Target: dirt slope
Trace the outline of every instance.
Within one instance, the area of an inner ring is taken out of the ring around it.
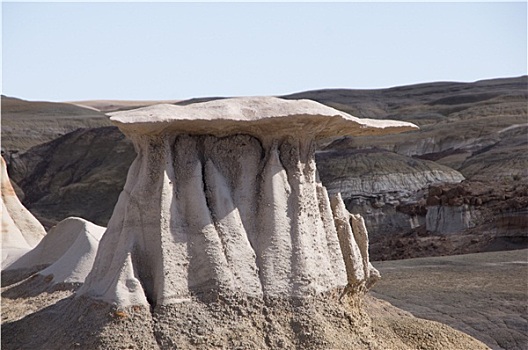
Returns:
[[[100,112],[94,110],[64,103],[27,101],[11,97],[2,96],[1,101],[2,123],[1,131],[2,143],[2,151],[9,154],[14,153],[23,152],[34,146],[50,141],[60,136],[80,128],[85,128],[105,126],[111,125],[107,116]]]
[[[215,349],[318,349],[398,350],[427,349],[433,350],[488,349],[484,344],[446,325],[417,318],[380,300],[368,296],[361,307],[356,301],[346,299],[339,303],[336,295],[323,295],[307,299],[284,300],[276,299],[261,300],[222,296],[215,300],[204,301],[198,298],[191,302],[176,304],[151,310],[141,306],[117,309],[109,304],[99,302],[83,297],[73,298],[71,287],[46,289],[46,278],[31,278],[20,283],[2,289],[2,349],[32,349],[36,348],[55,349]]]

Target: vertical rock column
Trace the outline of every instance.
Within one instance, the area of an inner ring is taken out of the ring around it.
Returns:
[[[1,205],[2,217],[1,221],[2,243],[2,270],[7,268],[22,255],[37,245],[46,234],[44,227],[39,222],[22,204],[18,198],[12,186],[7,171],[7,167],[4,158],[0,156],[0,177],[1,187],[0,189],[2,201]]]
[[[365,253],[366,231],[348,235],[349,243],[360,240],[357,266],[349,267],[342,253],[343,239],[338,233],[343,229],[352,231],[348,218],[341,224],[341,207],[332,208],[326,191],[318,179],[315,163],[315,140],[318,135],[361,132],[379,127],[360,123],[358,119],[311,101],[285,101],[274,98],[248,98],[216,101],[183,107],[163,105],[115,114],[112,119],[134,143],[138,156],[130,168],[126,183],[100,245],[94,266],[79,293],[123,306],[137,304],[161,305],[187,301],[192,297],[207,294],[238,294],[256,297],[304,297],[346,286],[349,268],[362,270],[356,278],[363,280],[368,272],[368,257]],[[410,128],[405,123],[392,128]]]

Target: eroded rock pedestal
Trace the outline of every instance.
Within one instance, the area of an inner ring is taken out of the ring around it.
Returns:
[[[241,98],[204,103],[185,107],[162,105],[113,114],[112,120],[134,143],[138,156],[130,168],[127,180],[101,243],[94,266],[79,294],[122,305],[162,305],[188,301],[191,296],[205,293],[238,294],[253,297],[297,297],[310,296],[345,286],[349,282],[368,283],[369,270],[365,244],[357,244],[348,220],[343,220],[343,214],[332,210],[327,192],[318,179],[315,163],[315,138],[334,135],[379,133],[409,130],[414,125],[398,122],[361,120],[311,101],[286,101],[274,98]],[[337,198],[336,210],[345,210]]]

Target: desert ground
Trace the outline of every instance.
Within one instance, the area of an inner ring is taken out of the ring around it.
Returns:
[[[367,296],[363,303],[371,318],[370,327],[377,327],[387,332],[403,332],[399,335],[407,340],[416,349],[427,349],[415,329],[415,334],[409,334],[401,317],[410,313],[417,317],[443,323],[470,335],[483,342],[492,349],[524,350],[528,344],[528,311],[527,278],[528,250],[510,251],[378,262],[372,263],[382,272],[382,278]],[[24,318],[32,313],[43,315],[52,314],[69,300],[74,292],[70,290],[45,291],[31,288],[31,286],[42,286],[42,280],[35,278],[24,283],[2,288],[2,325],[17,321],[24,322]],[[440,324],[427,323],[423,325],[425,331],[436,332]],[[113,311],[104,309],[108,312],[101,316],[114,320]],[[124,340],[123,345],[129,346],[128,342]],[[79,310],[81,319],[84,311]],[[385,304],[376,299],[385,300]],[[31,318],[27,318],[25,322],[30,322]],[[199,341],[200,335],[195,334]]]
[[[471,254],[430,258],[420,258],[392,261],[374,262],[373,264],[382,273],[382,279],[374,287],[371,294],[419,317],[444,323],[473,336],[485,343],[493,349],[528,349],[528,250],[519,250]]]

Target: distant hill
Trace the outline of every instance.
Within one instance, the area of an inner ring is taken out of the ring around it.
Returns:
[[[105,126],[110,126],[111,124],[107,116],[100,112],[95,110],[66,103],[45,102],[35,101],[27,101],[1,95],[1,108],[2,118],[1,125],[2,151],[10,153],[17,152],[23,152],[34,146],[50,141],[60,136],[79,128],[85,128]]]
[[[455,83],[445,82],[414,85],[374,90],[348,90],[340,89],[318,90],[298,93],[281,97],[289,99],[311,99],[359,117],[382,119],[392,119],[412,122],[420,126],[420,131],[376,137],[364,137],[342,138],[327,147],[331,149],[341,149],[382,148],[404,155],[431,160],[460,171],[467,177],[482,176],[492,177],[517,176],[528,177],[528,152],[521,151],[528,149],[528,76],[487,80],[470,83]],[[494,164],[489,168],[475,166],[476,161],[472,158],[477,156],[488,164]]]
[[[151,105],[160,104],[176,104],[181,100],[140,100],[136,101],[132,100],[87,100],[85,101],[72,101],[67,103],[71,104],[86,108],[90,108],[103,113],[106,113],[123,110],[127,110]]]

